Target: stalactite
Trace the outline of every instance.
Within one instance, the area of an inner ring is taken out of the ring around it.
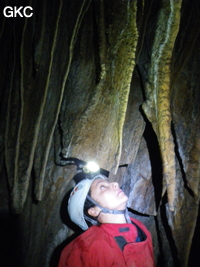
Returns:
[[[21,170],[24,168],[22,160],[20,159],[24,157],[21,153],[22,142],[24,133],[23,125],[26,124],[25,117],[25,86],[24,81],[26,77],[25,74],[25,57],[24,53],[25,47],[26,35],[28,19],[25,18],[22,30],[21,41],[19,45],[15,40],[17,33],[16,34],[15,22],[13,30],[14,40],[14,44],[13,48],[14,52],[14,60],[10,91],[8,103],[9,103],[7,111],[7,118],[5,140],[6,145],[5,152],[6,158],[6,165],[8,174],[8,178],[11,191],[11,205],[14,212],[19,213],[22,211],[24,202],[26,198],[29,185],[30,173],[24,172],[21,177]],[[18,113],[13,114],[11,110],[14,107],[15,95],[18,95],[19,107],[17,109]],[[20,79],[19,83],[14,85],[15,75],[20,70]],[[14,128],[10,125],[14,122],[13,121],[18,120]],[[20,61],[20,65],[15,64],[16,57]],[[19,96],[16,89],[16,88],[19,84]],[[15,144],[15,146],[11,148],[11,144]],[[13,158],[13,162],[9,159],[12,157]],[[30,164],[32,168],[32,161],[30,161]],[[13,165],[11,169],[11,161]],[[31,5],[31,1],[28,3]],[[14,115],[14,118],[11,116]],[[13,169],[13,171],[10,170]]]
[[[59,5],[58,15],[56,23],[53,41],[51,52],[51,56],[50,61],[47,78],[45,88],[43,101],[40,108],[39,116],[35,132],[35,139],[37,143],[38,141],[41,121],[44,114],[45,105],[48,92],[50,79],[52,70],[54,56],[57,39],[58,28],[62,7],[62,1],[60,1],[60,7]],[[47,140],[47,144],[43,151],[44,155],[42,159],[42,165],[40,177],[36,177],[35,195],[37,200],[41,200],[42,199],[43,185],[45,171],[47,159],[48,158],[50,146],[52,138],[52,128],[50,131],[50,136]]]
[[[117,155],[116,162],[115,173],[118,167],[121,156],[123,129],[128,102],[130,88],[133,72],[135,65],[135,57],[136,49],[138,42],[138,31],[136,22],[137,12],[137,7],[136,2],[132,3],[130,0],[127,10],[127,21],[129,21],[128,25],[129,29],[127,34],[123,34],[119,40],[119,45],[116,50],[116,54],[121,53],[122,47],[127,47],[126,53],[127,61],[124,66],[119,60],[123,61],[122,57],[117,57],[116,64],[122,65],[118,70],[116,67],[116,73],[113,74],[113,85],[111,85],[120,91],[121,93],[119,97],[120,99],[120,107],[118,115],[118,130],[119,146],[119,150]],[[123,82],[119,83],[118,80],[121,75]],[[123,92],[119,90],[122,86]],[[116,84],[114,83],[116,78]]]
[[[10,136],[9,132],[10,124],[10,112],[12,101],[12,93],[14,86],[14,76],[16,65],[16,45],[15,26],[15,22],[13,25],[13,64],[11,74],[9,93],[8,98],[8,102],[6,114],[6,120],[5,139],[5,160],[6,166],[8,170],[8,182],[12,190],[13,185],[13,181],[14,173],[10,167],[11,167],[12,163],[10,163],[10,158],[9,144],[9,140]]]
[[[107,52],[106,37],[105,20],[104,4],[104,0],[101,0],[100,2],[100,6],[99,11],[100,9],[99,27],[99,41],[100,53],[99,51],[100,59],[100,63],[101,67],[100,78],[101,84],[104,80],[106,73],[106,62]]]
[[[24,100],[25,94],[27,97],[27,88],[24,88],[24,80],[27,75],[27,71],[25,61],[25,56],[26,52],[24,44],[28,40],[27,35],[27,26],[28,18],[25,21],[21,39],[20,50],[19,54],[21,63],[20,67],[20,71],[21,83],[19,86],[21,94],[20,95],[21,99],[20,103],[21,107],[19,118],[19,123],[20,124],[16,125],[17,129],[17,135],[11,138],[10,133],[10,110],[12,100],[12,90],[11,90],[8,110],[8,114],[6,136],[6,143],[8,143],[6,150],[6,162],[8,173],[8,177],[11,189],[11,200],[13,211],[16,213],[21,213],[26,199],[34,158],[40,130],[42,117],[44,116],[44,109],[48,92],[48,85],[51,72],[54,52],[56,41],[53,42],[51,50],[50,60],[46,83],[42,97],[41,102],[42,103],[38,103],[39,107],[36,116],[36,123],[30,127],[32,131],[27,134],[26,131],[26,125],[30,124],[22,118],[25,116],[27,119],[27,114],[24,113],[28,111],[26,106],[26,111],[24,111]],[[16,145],[14,149],[14,173],[12,174],[10,170],[10,156],[11,158],[9,139],[12,139],[12,143],[16,141]],[[30,99],[26,98],[26,105],[28,105]],[[16,42],[14,46],[14,52],[17,48]],[[18,58],[17,53],[19,51],[16,51],[15,57]],[[22,153],[29,153],[26,157]],[[27,151],[27,143],[30,144]],[[16,34],[16,28],[13,33]],[[17,90],[14,91],[16,95]],[[29,109],[29,112],[33,111]],[[17,70],[14,69],[13,72]],[[28,139],[30,139],[30,143],[29,142]],[[32,136],[29,138],[28,136]]]
[[[48,2],[44,1],[42,11],[43,11],[42,14],[43,14],[41,19],[41,23],[39,25],[41,26],[41,30],[39,35],[38,40],[35,44],[34,57],[34,67],[35,75],[37,74],[40,64],[42,53],[42,51],[44,47],[45,26],[46,26],[45,20],[46,18],[47,3]]]
[[[100,73],[98,79],[98,84],[97,84],[95,92],[90,102],[88,105],[87,109],[83,115],[81,119],[81,124],[84,125],[87,121],[88,115],[92,110],[98,104],[100,97],[101,99],[103,85],[105,84],[106,68],[106,50],[107,50],[105,34],[105,26],[104,5],[104,0],[101,0],[98,7],[96,8],[100,10],[98,33],[99,41],[99,47],[100,67]],[[69,156],[71,148],[73,138],[75,138],[72,136],[64,135],[63,141],[64,145],[64,149],[62,150],[63,156],[67,158]],[[76,132],[75,128],[73,132]]]
[[[22,34],[22,38],[20,50],[20,66],[21,70],[20,81],[20,107],[19,122],[17,136],[16,145],[15,158],[14,173],[13,190],[11,194],[13,199],[13,205],[15,210],[20,210],[25,200],[27,194],[28,184],[29,180],[25,180],[25,182],[23,183],[19,183],[19,163],[20,143],[20,139],[22,130],[22,126],[24,118],[24,56],[23,52],[24,48],[24,38],[27,25],[27,20],[26,18],[24,25]]]
[[[10,132],[12,116],[11,109],[12,104],[13,106],[13,99],[12,95],[15,89],[14,78],[17,67],[17,52],[16,29],[16,25],[14,22],[13,27],[13,35],[14,45],[13,52],[14,56],[13,57],[14,61],[12,70],[11,79],[10,90],[9,92],[8,103],[6,121],[5,145],[5,159],[8,175],[8,180],[11,192],[11,201],[13,210],[17,212],[21,209],[24,198],[23,192],[24,187],[26,187],[26,183],[22,185],[19,183],[18,174],[18,166],[20,139],[21,129],[23,117],[23,107],[24,103],[23,96],[23,77],[21,74],[20,87],[20,95],[19,97],[20,101],[19,123],[20,124],[15,125],[16,136],[13,135],[15,140],[10,141],[11,136]],[[23,42],[24,34],[26,27],[26,19],[25,21],[22,32],[21,43],[21,47],[20,52],[22,53]],[[14,160],[11,162],[10,158],[11,156]],[[16,147],[11,147],[14,143]],[[19,189],[21,187],[22,191],[21,193]],[[23,64],[21,60],[21,65]],[[23,73],[23,66],[22,71]]]
[[[55,128],[58,118],[60,111],[61,105],[63,100],[63,96],[66,84],[66,82],[69,72],[72,60],[74,49],[75,42],[84,16],[89,7],[90,1],[85,0],[82,4],[76,21],[72,35],[70,42],[69,49],[69,57],[67,65],[66,71],[63,78],[60,94],[53,123],[51,129],[48,133],[47,140],[48,140],[45,146],[43,153],[42,162],[40,166],[40,171],[39,176],[37,180],[35,191],[36,198],[39,200],[42,200],[45,173],[47,162],[52,141]],[[59,25],[59,20],[61,13],[62,9],[62,5],[60,5],[59,13],[57,21],[54,39],[54,45],[52,51],[52,59],[50,68],[51,67],[52,67],[53,58],[54,54],[54,51],[57,40],[57,33]],[[49,70],[49,75],[46,88],[48,88],[48,82],[50,78],[51,70]]]
[[[68,119],[64,117],[64,112],[61,117],[63,134],[63,141],[64,145],[63,154],[65,157],[72,156],[77,156],[86,160],[95,159],[102,167],[115,173],[118,167],[121,154],[122,132],[125,117],[132,75],[135,63],[135,54],[138,37],[136,22],[136,14],[137,10],[135,1],[130,3],[130,1],[116,4],[117,9],[119,4],[123,6],[116,12],[114,17],[111,17],[111,22],[104,33],[104,23],[103,0],[100,4],[99,34],[100,63],[101,69],[100,78],[94,89],[91,89],[91,98],[85,110],[80,114],[76,114],[76,118],[70,124],[71,129],[69,129]],[[122,18],[122,25],[116,25],[118,19],[119,11]],[[106,147],[108,147],[109,151],[105,156]],[[106,66],[104,67],[105,62]]]
[[[174,208],[175,188],[176,184],[175,180],[176,176],[175,159],[174,144],[171,129],[171,120],[170,97],[170,81],[171,69],[170,71],[172,53],[177,34],[179,29],[180,15],[181,1],[163,1],[163,5],[158,18],[158,24],[153,47],[150,70],[149,80],[146,86],[146,93],[147,99],[143,106],[146,115],[151,122],[157,135],[161,151],[163,166],[163,195],[167,189],[169,209],[173,212]]]

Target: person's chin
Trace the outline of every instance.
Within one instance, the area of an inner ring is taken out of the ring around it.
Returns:
[[[128,201],[128,197],[122,190],[120,193],[119,191],[118,197],[126,199],[126,201]]]

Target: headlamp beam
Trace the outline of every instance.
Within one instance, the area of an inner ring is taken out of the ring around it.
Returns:
[[[99,171],[100,169],[97,163],[93,161],[88,162],[83,168],[83,171],[86,173],[95,173]]]

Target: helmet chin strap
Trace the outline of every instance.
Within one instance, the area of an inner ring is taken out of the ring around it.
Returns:
[[[127,223],[131,223],[130,217],[129,217],[127,208],[123,210],[113,210],[106,208],[103,207],[95,201],[94,201],[88,194],[86,198],[91,201],[94,205],[98,206],[101,210],[101,211],[97,217],[99,216],[101,212],[108,214],[118,215],[119,214],[124,214],[124,215],[126,219]]]

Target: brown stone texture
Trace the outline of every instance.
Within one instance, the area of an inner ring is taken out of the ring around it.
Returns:
[[[0,4],[1,13],[0,22],[0,160],[0,203],[1,237],[2,243],[0,255],[1,266],[40,267],[57,266],[58,257],[64,245],[78,233],[78,229],[70,223],[66,210],[69,190],[74,186],[73,177],[77,170],[73,161],[67,162],[67,158],[76,158],[84,161],[95,160],[102,168],[108,172],[110,181],[117,181],[129,197],[128,207],[131,214],[144,222],[153,235],[155,259],[158,267],[187,267],[200,266],[199,217],[200,179],[200,57],[199,49],[200,35],[200,0],[64,0],[56,1],[34,0],[26,1],[2,0]],[[28,18],[19,16],[6,18],[2,11],[8,5],[12,7],[30,5],[33,9],[33,16]]]

